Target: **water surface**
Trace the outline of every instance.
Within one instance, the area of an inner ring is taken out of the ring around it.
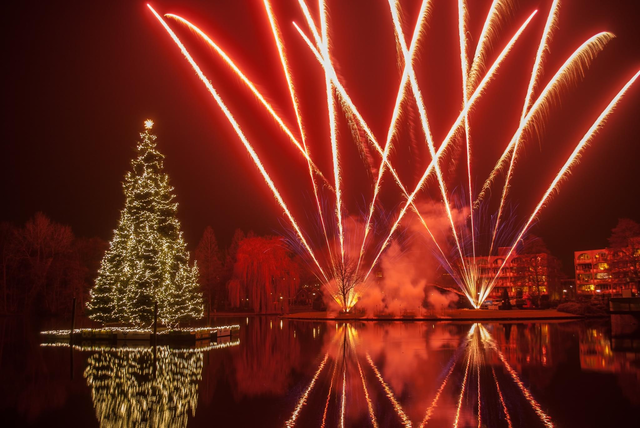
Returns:
[[[238,323],[242,326],[237,338],[209,344],[203,348],[135,347],[126,344],[101,350],[82,343],[78,348],[41,346],[37,332],[42,326],[10,318],[0,319],[0,406],[5,426],[110,426],[333,427],[337,426],[372,427],[482,427],[637,427],[640,413],[640,353],[630,341],[611,341],[608,322],[474,323],[380,322],[349,323],[290,321],[267,317],[217,319],[217,324]]]

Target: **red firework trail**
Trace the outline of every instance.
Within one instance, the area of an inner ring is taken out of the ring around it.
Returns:
[[[465,0],[457,0],[457,27],[462,89],[461,110],[439,146],[432,137],[425,97],[419,83],[414,62],[420,50],[420,43],[427,35],[426,24],[432,13],[430,0],[422,0],[410,40],[405,37],[401,20],[402,13],[398,0],[389,0],[390,21],[393,26],[403,67],[385,139],[378,139],[351,98],[336,70],[331,47],[340,40],[332,40],[329,15],[330,5],[324,0],[318,0],[317,24],[305,0],[297,2],[312,37],[307,36],[297,24],[293,25],[318,62],[324,78],[321,84],[326,96],[329,151],[331,155],[332,179],[328,180],[311,156],[299,94],[296,90],[294,67],[289,63],[285,41],[270,1],[262,1],[296,121],[297,131],[292,130],[247,75],[214,40],[184,18],[171,14],[166,16],[187,27],[216,52],[241,80],[306,161],[316,210],[322,229],[322,244],[313,241],[298,222],[234,115],[178,37],[159,14],[149,8],[180,50],[231,125],[283,212],[320,279],[338,304],[347,311],[352,308],[368,285],[370,275],[401,225],[409,209],[414,212],[435,246],[442,262],[473,306],[478,308],[489,294],[509,257],[534,220],[567,175],[597,131],[639,75],[635,74],[612,100],[577,145],[525,223],[511,241],[507,256],[495,275],[489,281],[480,278],[477,260],[479,248],[489,248],[489,257],[497,246],[497,235],[505,216],[511,179],[523,145],[532,131],[540,128],[551,103],[569,83],[578,80],[597,54],[614,35],[606,32],[596,34],[577,48],[541,91],[546,54],[558,25],[560,0],[552,0],[530,73],[517,129],[492,171],[477,194],[472,186],[475,170],[472,130],[469,124],[473,109],[497,74],[499,68],[538,11],[533,12],[511,37],[490,66],[487,60],[489,52],[500,37],[500,28],[510,15],[513,0],[493,0],[477,38],[469,31],[471,18]],[[356,235],[362,237],[356,250],[347,246],[345,224],[348,215],[344,191],[346,166],[339,139],[338,118],[341,113],[349,115],[380,157],[380,166],[372,181],[372,195],[359,225],[363,229]],[[415,186],[406,187],[390,159],[394,137],[398,134],[404,99],[410,89],[417,108],[430,162]],[[447,183],[440,164],[459,136],[463,136],[466,174],[464,187],[468,195],[465,218],[461,220],[455,218]],[[432,227],[415,205],[433,174],[439,195],[438,201],[443,207],[454,252],[448,257],[444,241],[437,241]],[[380,202],[380,189],[386,172],[390,173],[404,200],[389,228],[372,233],[375,212]],[[490,193],[496,178],[506,169],[495,222],[488,231],[478,231],[479,204]],[[334,213],[331,217],[323,211],[323,188],[331,193]],[[345,283],[338,274],[354,258],[355,275]],[[470,249],[463,243],[464,233],[470,226]],[[490,236],[486,247],[480,245],[479,236]],[[340,289],[349,287],[348,293],[340,294]],[[384,237],[375,242],[373,236]],[[333,217],[336,227],[330,226]]]

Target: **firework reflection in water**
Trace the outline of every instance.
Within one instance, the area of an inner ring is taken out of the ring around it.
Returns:
[[[322,417],[322,426],[462,426],[495,426],[505,421],[511,427],[511,419],[528,420],[532,426],[553,426],[552,419],[514,367],[521,366],[524,355],[511,353],[512,342],[519,332],[512,332],[512,325],[437,325],[421,323],[351,324],[327,324],[325,344],[317,359],[317,365],[300,394],[286,426],[290,428],[312,423],[315,417]],[[541,325],[538,329],[544,343],[548,343],[549,326]],[[496,341],[490,331],[494,329],[500,340]],[[410,338],[422,338],[427,340],[410,340]]]

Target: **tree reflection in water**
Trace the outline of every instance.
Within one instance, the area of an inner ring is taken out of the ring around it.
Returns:
[[[103,349],[89,357],[84,375],[90,388],[97,418],[102,427],[160,427],[186,427],[190,414],[194,417],[198,401],[198,386],[202,376],[204,362],[203,353],[219,346],[213,345],[209,347],[177,350],[164,346],[153,348],[119,348]],[[235,341],[224,345],[231,346],[239,343]]]

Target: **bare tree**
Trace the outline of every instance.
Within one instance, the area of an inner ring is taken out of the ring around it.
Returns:
[[[621,218],[611,232],[611,235],[608,239],[610,247],[618,249],[627,247],[634,243],[633,238],[640,237],[640,224],[639,224],[632,220],[627,218]]]
[[[342,301],[343,310],[347,313],[350,309],[350,303],[356,286],[363,281],[363,273],[358,271],[355,261],[345,256],[344,261],[336,263],[333,267],[333,273],[338,291]]]

